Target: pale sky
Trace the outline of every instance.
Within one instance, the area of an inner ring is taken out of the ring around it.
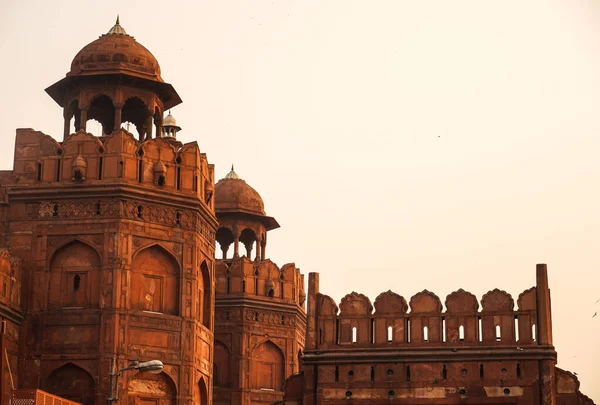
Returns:
[[[62,111],[43,90],[65,75],[77,51],[109,30],[119,12],[122,26],[159,59],[163,78],[175,87],[185,102],[171,111],[183,129],[178,138],[184,142],[196,140],[222,179],[233,162],[237,173],[262,194],[268,214],[275,216],[283,227],[270,233],[267,254],[279,265],[293,261],[305,273],[320,272],[321,291],[337,300],[353,290],[374,298],[389,288],[407,298],[426,288],[442,298],[461,287],[480,297],[497,286],[515,297],[535,283],[535,263],[548,263],[553,309],[554,342],[558,352],[558,366],[578,373],[584,393],[599,402],[600,316],[592,317],[600,308],[600,158],[600,1],[364,1],[196,1],[184,2],[3,0],[0,16],[0,46],[2,79],[2,168],[11,169],[16,127],[31,127],[62,140]]]

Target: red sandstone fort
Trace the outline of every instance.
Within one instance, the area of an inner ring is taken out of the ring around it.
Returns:
[[[124,30],[118,21],[109,31],[77,52],[65,77],[45,90],[63,108],[64,132],[59,140],[32,129],[17,129],[13,169],[0,172],[0,310],[1,328],[0,397],[2,404],[68,403],[91,405],[117,401],[131,405],[366,404],[501,404],[588,405],[594,403],[579,391],[577,376],[555,367],[557,355],[552,344],[550,293],[545,265],[537,265],[534,286],[516,296],[493,288],[480,299],[460,288],[443,300],[426,289],[407,300],[393,291],[382,292],[374,301],[353,291],[337,303],[319,290],[319,274],[309,273],[308,281],[293,263],[279,267],[267,258],[267,233],[280,225],[266,213],[261,196],[232,170],[215,184],[214,169],[196,142],[184,144],[177,140],[178,126],[172,115],[165,112],[182,102],[175,89],[162,78],[159,64],[152,54]],[[164,366],[154,372],[135,368],[135,361],[159,360]],[[89,119],[102,125],[101,137],[85,132]],[[223,259],[214,259],[217,245]],[[329,281],[337,275],[323,275]]]

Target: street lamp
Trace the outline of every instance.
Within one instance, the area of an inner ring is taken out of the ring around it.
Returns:
[[[129,370],[136,370],[140,372],[144,372],[146,371],[153,374],[158,374],[162,372],[164,365],[160,360],[153,360],[145,362],[134,361],[129,366],[118,371],[115,371],[116,365],[116,357],[113,357],[110,377],[110,382],[109,386],[110,396],[107,400],[107,405],[110,405],[119,400],[118,393],[118,379],[122,372]]]

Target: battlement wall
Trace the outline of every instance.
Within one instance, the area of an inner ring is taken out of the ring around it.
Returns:
[[[15,143],[14,166],[11,179],[2,185],[27,187],[74,184],[82,184],[93,185],[112,182],[136,184],[148,188],[197,197],[214,212],[212,197],[214,190],[214,166],[208,163],[205,154],[201,153],[196,142],[183,144],[175,140],[167,140],[163,138],[155,138],[140,142],[124,129],[120,129],[107,136],[100,137],[81,131],[70,135],[61,143],[47,135],[32,129],[18,129]]]
[[[304,276],[294,263],[285,264],[280,268],[270,260],[253,261],[245,256],[229,260],[217,260],[215,267],[216,285],[216,292],[217,298],[225,296],[258,296],[275,300],[291,302],[303,307],[306,297],[304,286]]]
[[[311,272],[309,280],[307,348],[322,350],[355,347],[388,347],[409,346],[413,347],[466,346],[513,346],[551,345],[549,294],[544,266],[538,269],[538,285],[520,293],[516,301],[509,293],[497,289],[489,290],[479,301],[474,294],[460,289],[448,295],[443,305],[439,297],[430,291],[424,290],[412,296],[408,302],[404,297],[391,291],[382,292],[372,304],[369,298],[362,294],[355,292],[345,295],[338,306],[332,298],[318,292],[318,276]]]

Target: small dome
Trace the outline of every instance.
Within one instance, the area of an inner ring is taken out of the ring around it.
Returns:
[[[215,211],[220,212],[242,212],[265,216],[263,200],[257,191],[250,186],[236,174],[233,168],[225,178],[216,183],[214,200],[215,202]]]
[[[176,126],[176,119],[172,116],[170,112],[169,113],[164,119],[163,122],[163,126]]]
[[[165,165],[164,165],[162,161],[158,161],[154,164],[153,169],[153,173],[166,173],[167,170]]]
[[[117,17],[117,23],[106,33],[80,50],[72,61],[71,70],[66,76],[76,76],[123,73],[141,77],[156,81],[163,82],[160,73],[160,68],[157,60],[145,47],[140,44],[122,28]]]
[[[80,155],[78,155],[74,160],[72,164],[73,167],[84,168],[88,167],[87,166],[87,164],[84,158]]]

